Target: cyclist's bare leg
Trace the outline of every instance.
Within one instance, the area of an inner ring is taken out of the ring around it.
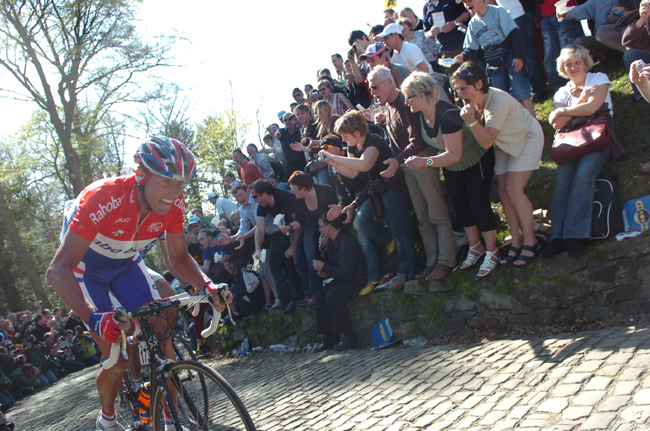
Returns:
[[[110,416],[114,413],[115,403],[119,389],[120,383],[127,367],[127,361],[121,356],[117,363],[108,370],[101,368],[96,379],[100,401],[103,411]],[[92,331],[89,331],[105,359],[110,357],[111,344],[102,339]]]

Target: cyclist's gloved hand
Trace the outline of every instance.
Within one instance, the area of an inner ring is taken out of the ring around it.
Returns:
[[[205,282],[204,289],[207,294],[211,294],[214,301],[215,300],[217,311],[222,312],[225,308],[225,304],[228,304],[232,302],[232,295],[228,292],[228,285],[216,284],[211,281]],[[222,289],[223,286],[226,289]]]
[[[94,311],[91,315],[88,324],[90,328],[104,340],[110,343],[116,343],[120,337],[121,334],[120,329],[120,323],[115,321],[114,318],[115,311],[105,312]]]

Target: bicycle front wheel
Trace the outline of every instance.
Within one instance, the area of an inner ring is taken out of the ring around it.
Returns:
[[[190,345],[182,335],[177,332],[173,332],[172,338],[173,346],[177,362],[191,360],[197,361],[196,353],[191,349]]]
[[[256,431],[256,429],[244,405],[234,390],[223,377],[213,370],[198,362],[192,361],[184,361],[172,365],[166,377],[168,388],[175,387],[179,395],[176,410],[179,423],[175,424],[178,431],[186,429],[193,431],[236,430]],[[154,431],[161,431],[165,429],[165,421],[163,413],[163,390],[155,390],[151,402],[153,407],[152,418]]]

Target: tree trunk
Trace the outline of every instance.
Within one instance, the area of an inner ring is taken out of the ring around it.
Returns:
[[[50,304],[48,296],[43,286],[40,278],[36,271],[30,255],[25,247],[19,234],[18,228],[15,223],[13,216],[8,206],[5,194],[5,188],[0,184],[0,220],[8,238],[10,239],[18,256],[21,266],[31,285],[37,299],[42,300],[45,308],[49,308]]]
[[[18,312],[25,309],[21,298],[20,293],[15,284],[15,279],[8,265],[3,265],[0,269],[0,287],[4,292],[7,303],[6,305],[8,308],[7,312]]]

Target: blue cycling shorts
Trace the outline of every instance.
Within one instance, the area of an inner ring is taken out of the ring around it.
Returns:
[[[87,266],[82,262],[73,270],[85,297],[98,311],[111,311],[121,306],[129,310],[137,308],[156,299],[160,299],[160,295],[142,257],[138,254],[134,259],[119,267],[106,268]]]

